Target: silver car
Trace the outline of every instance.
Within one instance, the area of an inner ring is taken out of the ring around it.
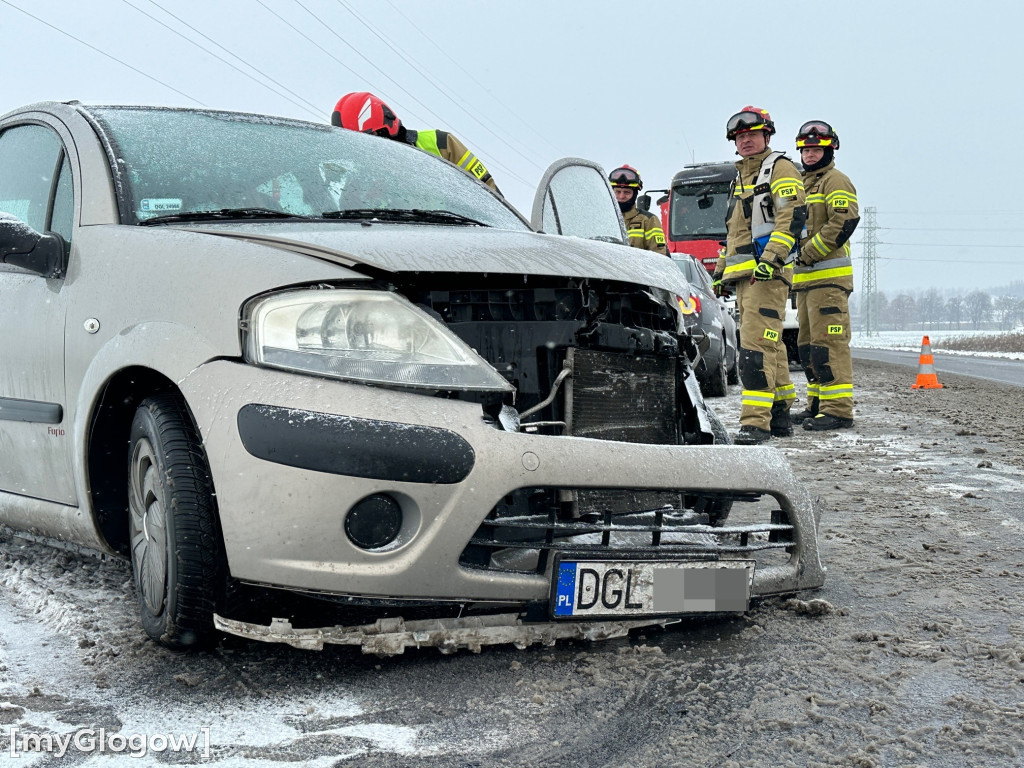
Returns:
[[[701,397],[692,368],[697,355],[681,305],[689,287],[672,260],[626,248],[622,223],[600,166],[561,160],[542,179],[530,223],[498,196],[454,166],[410,147],[329,126],[251,114],[144,107],[86,106],[76,102],[33,104],[0,117],[0,520],[25,535],[130,559],[144,632],[172,648],[202,645],[223,631],[310,648],[352,642],[379,654],[427,644],[449,650],[495,642],[551,642],[560,637],[606,637],[692,613],[745,610],[751,598],[818,587],[823,579],[811,505],[779,452],[733,445]],[[725,520],[737,499],[754,512],[737,525]]]

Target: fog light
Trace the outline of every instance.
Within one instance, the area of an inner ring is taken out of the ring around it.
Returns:
[[[375,494],[365,498],[352,507],[345,517],[344,526],[346,534],[353,543],[364,549],[375,549],[383,547],[397,539],[402,523],[402,512],[399,504],[393,497],[383,494]]]

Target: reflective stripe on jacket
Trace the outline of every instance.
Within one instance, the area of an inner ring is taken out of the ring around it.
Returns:
[[[727,219],[727,242],[724,254],[720,257],[715,273],[725,282],[734,282],[751,276],[759,260],[770,263],[785,282],[791,283],[792,268],[787,264],[789,253],[802,231],[806,216],[803,180],[795,165],[782,153],[774,153],[767,147],[762,153],[739,160],[736,164],[738,175],[733,185]],[[760,260],[754,252],[754,226],[756,222],[760,237],[769,236]]]
[[[831,163],[821,169],[805,174],[804,181],[807,191],[808,220],[806,237],[802,240],[793,280],[793,290],[798,291],[826,285],[833,285],[849,291],[854,289],[850,239],[859,221],[857,192],[849,179]]]
[[[420,149],[442,158],[456,165],[469,174],[486,184],[495,191],[499,191],[490,173],[481,161],[455,136],[447,132],[439,130],[424,130],[416,131],[407,129],[406,133],[408,142]]]
[[[642,212],[634,205],[630,210],[623,214],[630,246],[652,251],[668,256],[664,233],[659,218],[651,213]]]

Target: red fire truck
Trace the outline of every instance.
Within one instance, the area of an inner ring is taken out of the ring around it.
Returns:
[[[709,273],[713,272],[717,263],[720,244],[727,237],[725,224],[729,187],[737,172],[732,162],[697,163],[686,166],[673,177],[670,191],[657,201],[669,251],[689,253],[705,266]]]

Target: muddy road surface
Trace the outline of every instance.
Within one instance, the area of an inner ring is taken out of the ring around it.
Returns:
[[[1024,389],[949,375],[942,390],[911,390],[913,371],[876,362],[856,361],[856,427],[827,435],[800,431],[791,439],[774,441],[817,500],[826,583],[820,591],[761,602],[745,616],[683,623],[605,643],[567,643],[518,651],[504,646],[446,656],[429,649],[382,660],[343,646],[312,652],[227,638],[213,651],[178,655],[142,639],[126,565],[59,551],[0,531],[0,760],[6,765],[107,765],[124,762],[135,745],[135,765],[326,766],[785,766],[911,767],[1024,766]],[[82,749],[48,752],[20,751],[23,735],[81,735]],[[738,387],[714,403],[732,431],[738,426]],[[159,737],[191,735],[196,745],[172,752]]]

